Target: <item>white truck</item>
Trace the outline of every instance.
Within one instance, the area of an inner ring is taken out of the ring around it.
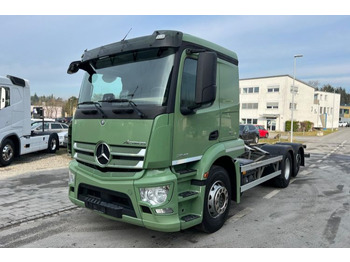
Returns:
[[[26,154],[38,151],[45,150],[50,153],[55,153],[59,148],[59,139],[57,133],[48,133],[44,132],[36,133],[31,132],[30,92],[30,89],[28,80],[8,75],[5,77],[0,77],[0,166],[6,166],[11,164],[15,157]]]

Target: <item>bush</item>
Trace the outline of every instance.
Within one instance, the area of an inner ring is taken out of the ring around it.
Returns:
[[[313,126],[314,124],[312,122],[308,121],[298,122],[300,121],[293,121],[293,132],[301,132],[305,131],[306,132],[312,131]],[[287,132],[291,131],[291,121],[289,120],[285,122],[285,129]]]
[[[308,121],[302,121],[304,122],[300,122],[300,128],[301,130],[299,131],[303,131],[307,132],[312,131],[312,129],[314,124],[312,122]]]
[[[291,132],[291,121],[289,120],[285,122],[285,130],[289,132],[290,130]],[[293,132],[296,132],[298,129],[299,125],[299,121],[293,121]]]

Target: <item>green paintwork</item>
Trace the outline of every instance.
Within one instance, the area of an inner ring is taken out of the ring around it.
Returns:
[[[153,122],[153,120],[143,120],[141,121],[132,119],[128,120],[122,119],[104,119],[105,123],[103,126],[101,123],[102,119],[74,119],[73,122],[73,127],[72,131],[76,141],[82,141],[86,143],[91,143],[95,144],[101,141],[105,142],[110,145],[116,145],[125,146],[127,141],[136,141],[148,143]],[[140,145],[133,145],[136,147],[140,147]]]
[[[238,138],[239,107],[238,67],[218,58],[217,75],[217,95],[214,104],[209,107],[198,109],[194,115],[182,115],[180,111],[180,99],[182,72],[185,60],[188,56],[185,51],[180,56],[174,113],[160,115],[153,119],[135,119],[131,120],[121,119],[104,119],[105,123],[101,124],[102,119],[78,120],[73,121],[72,131],[73,157],[90,165],[86,165],[73,160],[69,166],[70,171],[76,175],[75,183],[69,185],[69,198],[75,204],[83,207],[84,203],[77,199],[78,185],[82,183],[126,194],[129,196],[136,213],[136,218],[123,215],[122,220],[104,215],[114,220],[122,221],[160,231],[172,232],[189,228],[202,222],[202,217],[205,188],[205,184],[199,185],[192,183],[193,180],[202,181],[206,179],[202,175],[209,171],[211,167],[216,161],[229,159],[228,164],[232,165],[238,175],[230,174],[236,185],[236,202],[240,201],[240,186],[239,163],[231,160],[244,152],[244,142]],[[170,190],[166,202],[159,206],[153,206],[140,200],[139,187],[152,187],[170,185]],[[123,157],[110,160],[107,167],[118,167],[118,171],[103,172],[91,167],[91,165],[103,167],[99,164],[94,155],[97,145],[102,142],[106,143],[113,154]],[[220,52],[232,58],[237,59],[237,54],[217,45],[190,35],[184,34],[183,41],[199,44]],[[157,214],[154,210],[158,208],[171,208],[174,212],[170,214]],[[209,141],[209,135],[214,131],[219,131],[219,139]],[[196,218],[188,222],[180,218],[194,214]],[[151,210],[151,214],[142,211],[141,205],[147,207]],[[192,192],[191,197],[182,197],[183,192]],[[184,173],[180,171],[190,170]],[[195,54],[190,57],[195,58]]]

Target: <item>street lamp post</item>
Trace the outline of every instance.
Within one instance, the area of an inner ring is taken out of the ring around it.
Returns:
[[[293,80],[292,93],[292,97],[291,114],[291,142],[293,142],[293,125],[294,103],[294,99],[296,91],[295,88],[295,80],[296,62],[296,58],[302,57],[304,56],[300,54],[298,55],[294,55],[294,61],[293,76]]]

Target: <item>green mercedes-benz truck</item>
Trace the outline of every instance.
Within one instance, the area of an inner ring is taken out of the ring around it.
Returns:
[[[292,176],[296,176],[300,167],[304,165],[304,148],[302,144],[290,143],[270,145],[265,144],[247,145],[239,137],[239,83],[237,54],[215,44],[185,33],[174,31],[155,31],[152,35],[126,40],[85,51],[81,60],[70,63],[68,74],[76,73],[79,69],[85,71],[79,96],[79,103],[69,131],[69,149],[73,158],[69,166],[69,198],[74,204],[91,209],[106,217],[160,231],[173,232],[196,226],[209,233],[217,231],[224,225],[232,201],[239,203],[243,192],[268,180],[278,187],[287,187]]]

